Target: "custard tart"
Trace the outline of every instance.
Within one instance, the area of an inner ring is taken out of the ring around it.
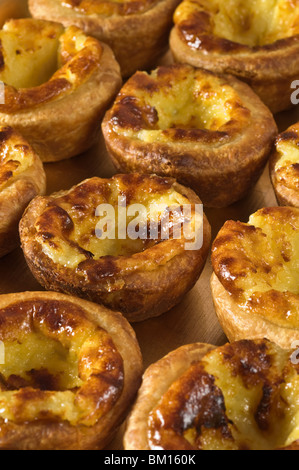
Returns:
[[[96,0],[29,0],[29,6],[32,16],[43,19],[48,19],[62,23],[66,26],[75,25],[84,30],[86,34],[90,35],[109,45],[112,49],[121,67],[122,75],[127,78],[138,70],[147,69],[154,66],[160,56],[167,51],[169,35],[173,22],[172,17],[175,9],[179,3],[179,0],[118,0],[114,1]]]
[[[178,182],[192,188],[207,207],[225,207],[244,197],[257,181],[266,163],[275,138],[278,132],[273,116],[249,86],[231,76],[217,76],[210,72],[184,65],[159,66],[152,74],[138,72],[128,80],[119,93],[111,109],[106,113],[102,126],[107,149],[118,171],[128,173],[133,171],[174,177]]]
[[[279,204],[287,206],[294,206],[299,208],[299,123],[296,123],[278,136],[275,143],[275,148],[270,159],[270,174],[274,190]]]
[[[267,340],[242,340],[216,348],[206,344],[198,343],[184,346],[172,352],[151,366],[146,370],[136,403],[129,418],[124,440],[125,450],[163,450],[167,451],[222,450],[299,450],[299,399],[299,382],[297,354],[291,350],[286,350]]]
[[[42,163],[39,157],[30,146],[26,140],[16,131],[9,127],[4,127],[0,126],[0,258],[15,249],[19,243],[18,224],[28,204],[35,196],[44,194],[46,187],[46,178]]]
[[[211,283],[212,291],[216,312],[221,325],[229,340],[233,341],[246,338],[267,338],[284,348],[289,348],[293,341],[299,341],[299,299],[298,280],[299,258],[299,209],[291,207],[274,207],[261,209],[250,217],[249,223],[242,223],[238,221],[227,221],[215,239],[212,249],[212,262],[214,271]]]
[[[120,314],[83,300],[51,292],[29,292],[0,296],[0,313],[1,317],[0,332],[1,345],[0,384],[0,450],[95,450],[103,448],[112,438],[128,412],[140,384],[142,369],[142,359],[135,335],[129,324]]]
[[[117,175],[110,179],[92,178],[84,181],[70,190],[47,197],[37,197],[30,204],[20,223],[20,234],[23,251],[29,267],[36,278],[46,289],[68,293],[102,304],[114,310],[121,311],[129,321],[139,321],[162,314],[175,306],[197,281],[204,266],[210,246],[211,237],[210,226],[204,214],[198,197],[190,190],[177,184],[174,180],[146,175],[131,174],[127,175]]]
[[[184,0],[175,11],[174,18],[175,25],[170,36],[170,45],[175,61],[187,63],[197,67],[202,67],[217,73],[230,73],[243,80],[251,86],[273,113],[279,112],[291,106],[291,83],[298,78],[299,70],[299,2],[286,0],[229,0],[225,1],[217,0]]]
[[[0,103],[0,124],[14,127],[22,133],[45,162],[62,160],[72,157],[88,149],[96,140],[99,134],[98,123],[121,86],[121,79],[119,67],[110,48],[85,34],[74,25],[66,29],[57,23],[32,19],[21,19],[7,21],[0,33],[0,81],[4,82],[3,98]]]

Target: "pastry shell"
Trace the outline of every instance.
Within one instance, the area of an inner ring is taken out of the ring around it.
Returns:
[[[129,172],[153,173],[163,176],[170,176],[196,192],[206,207],[225,207],[244,197],[254,185],[260,176],[266,164],[278,131],[273,116],[250,87],[232,76],[217,76],[213,73],[186,65],[159,66],[153,73],[138,72],[128,80],[118,95],[112,107],[106,114],[102,124],[102,128],[107,149],[118,171]]]
[[[176,239],[172,238],[171,231],[169,238],[147,239],[133,239],[125,233],[123,242],[116,237],[117,241],[113,239],[111,247],[101,251],[107,241],[97,237],[97,223],[101,220],[94,215],[97,208],[103,204],[116,207],[118,197],[126,197],[126,205],[141,204],[144,198],[153,197],[153,208],[156,200],[163,205],[163,198],[165,193],[165,209],[169,203],[168,195],[175,194],[182,202],[187,201],[190,208],[196,209],[197,203],[201,208],[200,201],[192,191],[179,185],[172,179],[160,178],[155,176],[132,174],[130,175],[117,175],[110,179],[92,178],[81,183],[70,190],[50,197],[37,197],[29,206],[20,223],[20,234],[23,251],[29,267],[36,278],[46,289],[69,293],[104,305],[114,310],[121,311],[128,320],[134,322],[157,316],[169,310],[180,302],[182,298],[196,283],[205,265],[211,240],[210,226],[204,214],[199,216],[200,220],[193,233],[202,244],[186,248],[187,240],[181,235]],[[145,219],[148,228],[150,219]],[[191,223],[196,220],[192,214]]]
[[[291,107],[291,83],[298,78],[299,68],[299,39],[297,22],[298,14],[297,2],[277,2],[274,8],[281,9],[282,13],[278,13],[281,17],[269,19],[269,23],[273,25],[276,20],[281,27],[290,18],[294,18],[293,24],[286,36],[279,34],[277,41],[274,35],[266,44],[252,46],[222,37],[219,29],[217,35],[213,33],[214,17],[215,12],[220,12],[216,2],[207,2],[203,0],[190,1],[184,0],[175,13],[175,25],[170,34],[170,47],[175,60],[182,63],[187,63],[197,67],[202,67],[217,73],[230,73],[249,84],[274,114]],[[232,24],[235,18],[240,23],[235,27],[247,33],[253,21],[253,28],[260,22],[261,18],[255,19],[252,13],[241,16],[243,11],[231,1],[231,9],[236,11],[236,15],[227,13],[228,19]],[[268,12],[266,11],[260,14],[268,20]],[[250,9],[251,1],[243,9]],[[229,5],[224,5],[224,10]]]
[[[299,207],[299,152],[298,148],[299,140],[299,123],[296,123],[278,136],[275,143],[275,148],[272,153],[270,160],[270,176],[277,200],[280,205]]]
[[[226,290],[214,273],[211,278],[211,287],[215,309],[219,322],[229,341],[236,341],[244,339],[257,339],[265,337],[271,341],[275,342],[284,348],[288,348],[299,339],[299,334],[298,329],[288,328],[282,328],[267,319],[263,319],[258,315],[250,314],[241,307]]]
[[[142,368],[142,361],[140,351],[135,334],[126,320],[118,312],[112,312],[105,308],[80,299],[52,292],[26,292],[0,296],[0,306],[3,319],[1,326],[1,337],[4,341],[4,353],[6,341],[10,341],[15,337],[26,335],[32,331],[32,324],[38,325],[32,334],[37,332],[64,344],[71,346],[78,338],[82,332],[81,326],[91,325],[104,333],[105,343],[101,352],[101,360],[106,361],[112,353],[109,371],[118,370],[118,359],[122,360],[124,377],[120,395],[102,415],[93,425],[75,424],[58,418],[54,419],[44,411],[44,417],[24,422],[18,419],[0,420],[0,449],[5,450],[96,450],[104,448],[113,437],[125,416],[134,398],[140,383]],[[55,391],[26,388],[20,389],[15,386],[15,392],[19,398],[18,410],[23,399],[25,409],[32,413],[38,413],[37,405],[30,409],[30,402],[35,396],[38,400],[43,399],[43,394],[50,393],[55,400]],[[90,356],[87,349],[87,357],[90,361],[89,368],[87,375],[93,374],[92,368],[93,364],[96,371],[95,356]],[[85,399],[92,390],[85,388]],[[18,308],[19,303],[23,310],[22,319]],[[87,365],[79,363],[79,371]],[[23,324],[23,329],[17,329],[18,324]],[[37,355],[43,356],[43,351],[37,351]],[[74,361],[74,355],[70,354],[69,359]],[[98,378],[105,383],[105,378],[100,379],[101,373]],[[49,358],[49,368],[53,358]],[[28,357],[30,357],[30,351],[27,347]],[[88,379],[82,375],[83,382]],[[61,406],[61,413],[65,412]],[[107,395],[104,400],[109,400]],[[72,393],[78,393],[74,389]],[[98,405],[102,406],[101,400]],[[16,381],[17,377],[12,380]]]
[[[258,340],[245,340],[218,347],[201,343],[197,343],[180,347],[153,364],[145,371],[137,399],[127,421],[124,442],[125,450],[169,451],[222,450],[239,450],[298,449],[298,425],[296,424],[298,387],[298,367],[293,361],[293,351],[283,349],[265,339]]]
[[[299,339],[298,315],[299,300],[297,288],[296,271],[296,255],[299,224],[299,209],[290,207],[274,207],[262,209],[251,216],[249,224],[233,221],[227,221],[215,239],[212,249],[212,261],[214,272],[211,279],[211,290],[217,316],[224,331],[229,340],[233,341],[249,338],[267,338],[286,349],[291,348],[293,343]]]
[[[70,158],[79,154],[90,148],[96,142],[99,135],[98,128],[98,123],[122,84],[119,67],[110,48],[106,44],[101,44],[95,39],[87,36],[75,26],[71,26],[65,30],[60,24],[47,21],[31,19],[21,19],[19,20],[9,20],[4,26],[4,30],[26,39],[30,37],[32,50],[40,48],[37,41],[42,37],[58,38],[59,42],[58,57],[58,70],[45,82],[36,86],[23,88],[16,88],[5,82],[5,94],[4,103],[0,105],[0,124],[14,127],[21,132],[34,148],[44,162],[52,162]],[[5,61],[10,57],[4,52],[1,57],[5,68]]]
[[[19,244],[18,224],[29,202],[36,196],[44,194],[46,187],[46,177],[41,160],[28,143],[18,132],[11,128],[0,126],[0,257],[2,257],[16,248]]]
[[[138,70],[148,69],[154,66],[160,56],[167,50],[169,33],[172,26],[172,15],[180,0],[139,0],[132,2],[123,1],[115,3],[103,2],[99,0],[84,0],[78,3],[71,0],[64,2],[57,0],[29,0],[30,13],[36,18],[47,19],[60,22],[66,26],[74,24],[90,35],[109,45],[115,53],[116,58],[120,65],[123,77],[128,77]]]
[[[155,363],[148,367],[143,376],[142,384],[139,390],[137,398],[126,424],[126,429],[124,437],[124,448],[129,451],[136,450],[150,450],[148,439],[148,417],[150,413],[159,402],[161,398],[175,381],[187,371],[190,366],[196,362],[201,361],[204,356],[216,347],[211,345],[202,343],[193,343],[195,344],[185,345],[173,351]]]

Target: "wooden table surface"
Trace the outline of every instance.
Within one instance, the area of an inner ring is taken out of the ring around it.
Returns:
[[[226,342],[226,338],[218,322],[213,305],[210,288],[210,279],[212,272],[211,262],[209,257],[202,275],[194,288],[188,293],[180,304],[169,312],[157,318],[133,325],[142,351],[145,367],[154,362],[172,350],[185,344],[196,342],[202,342],[221,345]],[[102,136],[97,144],[84,154],[66,161],[44,165],[47,176],[47,194],[63,189],[67,189],[87,178],[95,176],[110,177],[115,174],[115,170],[106,151]],[[270,181],[267,167],[253,191],[243,200],[227,208],[221,209],[204,209],[212,228],[213,240],[226,220],[231,219],[247,222],[250,215],[260,208],[277,205],[274,193]],[[0,260],[0,293],[6,293],[43,290],[29,271],[20,248],[13,252]],[[0,20],[2,24],[6,16],[21,16],[26,14],[26,0],[0,0]],[[280,132],[299,119],[299,106],[275,116]],[[122,431],[121,429],[116,438],[108,449],[121,449]]]

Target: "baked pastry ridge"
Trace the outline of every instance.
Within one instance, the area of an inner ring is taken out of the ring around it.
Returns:
[[[0,449],[45,449],[99,449],[113,437],[136,392],[141,372],[141,359],[136,339],[130,328],[120,314],[113,313],[102,307],[64,295],[49,293],[26,293],[1,296],[1,320],[0,333],[4,354],[4,359],[0,366],[0,401],[1,405],[0,418]],[[118,343],[123,340],[123,347]]]
[[[178,7],[174,15],[175,26],[171,32],[170,43],[174,57],[178,62],[189,63],[195,66],[203,67],[218,73],[231,73],[249,83],[274,114],[291,106],[290,93],[290,87],[298,72],[299,64],[297,60],[299,31],[298,26],[299,7],[297,2],[289,2],[288,0],[268,1],[255,0],[250,2],[231,0],[227,2],[200,0],[184,0]]]
[[[50,19],[61,23],[66,26],[75,25],[79,27],[88,34],[109,45],[112,49],[121,68],[122,76],[126,78],[130,76],[138,70],[147,70],[154,66],[162,55],[167,51],[169,34],[172,24],[172,15],[180,0],[121,0],[117,1],[87,0],[78,1],[72,0],[29,0],[29,8],[33,18]]]
[[[174,21],[178,26],[185,41],[195,48],[202,49],[207,48],[210,52],[217,51],[229,52],[233,53],[241,49],[245,50],[249,47],[260,47],[274,43],[280,40],[298,35],[299,31],[298,23],[299,9],[297,2],[279,1],[266,1],[254,0],[250,2],[231,0],[227,2],[216,0],[209,1],[203,0],[184,0],[177,9],[174,15]]]
[[[277,345],[266,340],[243,340],[215,348],[197,344],[185,346],[173,352],[148,368],[144,375],[143,383],[129,420],[125,436],[125,448],[131,450],[271,450],[291,447],[298,449],[299,430],[298,425],[298,367],[292,361],[292,351],[282,349]],[[181,362],[185,356],[185,365]]]
[[[30,146],[26,140],[16,131],[9,127],[0,126],[0,256],[3,256],[16,248],[19,242],[18,231],[18,227],[19,221],[26,207],[33,198],[38,195],[44,194],[46,187],[46,178],[42,163],[39,157]]]
[[[108,17],[116,14],[121,15],[129,15],[141,13],[149,9],[160,0],[141,0],[137,1],[133,0],[114,2],[98,0],[60,0],[60,3],[71,8],[73,8],[78,12],[85,14],[91,15],[93,14]]]
[[[0,80],[4,82],[4,99],[0,106],[0,123],[13,126],[22,133],[35,148],[43,161],[55,161],[71,157],[88,149],[95,141],[98,134],[95,128],[95,121],[101,117],[121,85],[121,78],[119,68],[109,47],[92,38],[85,35],[82,30],[74,26],[65,29],[60,23],[27,18],[7,21],[0,32],[1,49],[0,54],[1,59]]]
[[[44,198],[36,198],[26,212],[20,224],[20,231],[23,250],[29,266],[35,276],[47,289],[69,292],[106,305],[115,310],[122,311],[132,322],[163,313],[171,308],[196,282],[205,263],[210,243],[210,227],[204,215],[197,218],[195,205],[201,202],[192,191],[177,184],[174,180],[155,176],[132,174],[130,175],[117,175],[110,179],[92,178],[81,183],[68,191]],[[171,214],[168,222],[161,223],[161,219],[167,208],[177,208],[189,204],[190,214],[182,213],[190,223],[190,240],[181,227],[178,237],[173,234],[174,221]],[[203,241],[198,248],[186,249],[186,245],[203,232]],[[136,220],[136,211],[140,211],[137,225],[132,226]],[[108,212],[110,219],[106,220],[106,212],[101,213],[101,208]],[[150,228],[156,224],[157,231],[151,232]],[[180,285],[176,282],[180,275]],[[164,233],[163,226],[169,229]],[[134,213],[129,213],[131,207]]]
[[[275,149],[270,160],[270,174],[275,192],[278,200],[281,205],[292,206],[299,207],[299,151],[298,147],[299,143],[299,124],[296,123],[278,136],[275,143]]]
[[[299,316],[298,266],[299,252],[299,209],[290,207],[275,207],[261,209],[250,217],[248,224],[235,221],[227,221],[215,239],[212,249],[212,261],[214,272],[212,279],[212,291],[217,313],[223,328],[230,340],[240,339],[246,337],[266,337],[287,348],[298,338]]]
[[[150,73],[138,72],[126,82],[103,120],[102,129],[108,151],[117,169],[124,172],[136,171],[174,177],[180,183],[192,188],[199,196],[205,205],[215,207],[224,207],[243,197],[255,183],[265,165],[278,131],[272,115],[269,111],[247,85],[230,76],[219,76],[204,70],[182,64],[159,67]]]
[[[88,37],[76,27],[71,27],[66,31],[62,25],[57,23],[33,19],[8,20],[0,32],[1,46],[1,64],[0,78],[5,84],[5,101],[0,107],[0,112],[6,112],[11,113],[47,102],[74,91],[80,85],[86,81],[99,65],[103,51],[100,42]]]

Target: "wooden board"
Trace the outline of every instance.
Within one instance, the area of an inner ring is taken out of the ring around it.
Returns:
[[[172,350],[185,344],[196,342],[205,342],[217,345],[221,345],[226,342],[226,338],[217,320],[211,296],[210,285],[210,279],[212,272],[210,257],[200,279],[193,289],[176,308],[158,318],[133,325],[142,351],[145,367],[154,362]],[[50,194],[56,191],[69,188],[87,178],[95,176],[110,177],[115,174],[115,170],[106,151],[104,141],[101,137],[99,141],[94,147],[84,154],[66,161],[45,165],[47,177],[47,193]],[[260,208],[277,205],[269,176],[267,167],[253,191],[243,200],[225,209],[204,209],[212,228],[213,240],[226,220],[231,219],[247,222],[250,215]],[[0,293],[7,293],[39,290],[43,290],[33,277],[26,264],[21,249],[17,250],[0,260]],[[5,16],[19,15],[26,11],[26,0],[0,0],[0,22]],[[299,120],[299,106],[280,114],[275,117],[280,131],[284,130],[290,125]],[[122,429],[108,449],[120,449],[122,440]]]

